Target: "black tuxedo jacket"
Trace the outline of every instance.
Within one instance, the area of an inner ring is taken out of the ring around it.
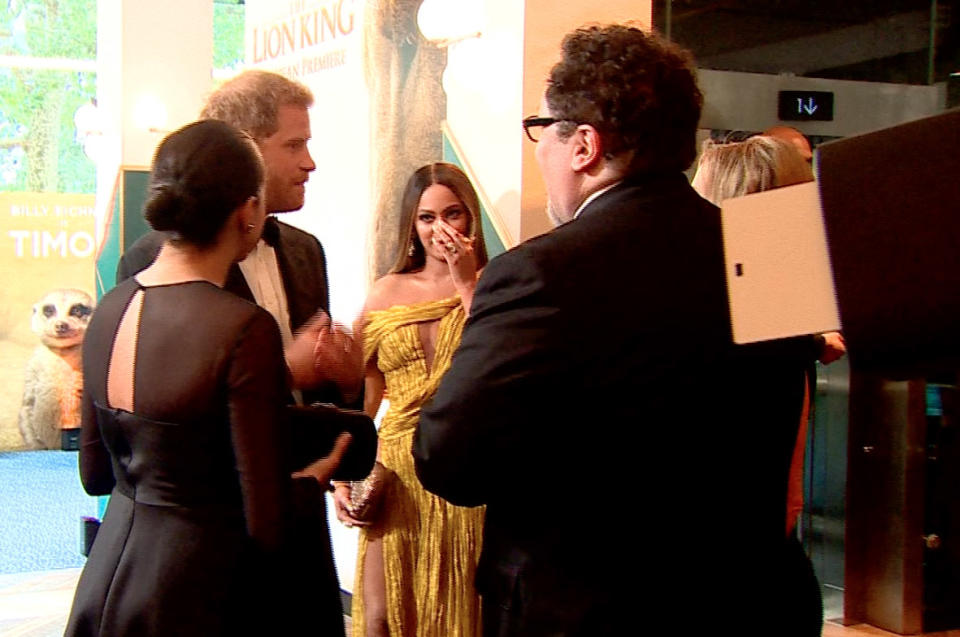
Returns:
[[[418,475],[427,489],[459,505],[488,505],[477,585],[483,599],[486,635],[617,635],[658,628],[673,632],[679,626],[747,624],[742,597],[750,598],[750,617],[785,610],[785,590],[802,566],[784,546],[786,478],[799,421],[803,367],[811,358],[809,338],[738,348],[731,343],[719,210],[695,194],[681,174],[648,176],[625,181],[591,202],[575,220],[491,260],[480,279],[460,345],[433,401],[424,407],[413,447]]]

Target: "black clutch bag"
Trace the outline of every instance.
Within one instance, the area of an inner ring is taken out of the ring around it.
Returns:
[[[330,404],[317,403],[307,406],[286,406],[287,416],[291,434],[290,472],[299,471],[316,460],[329,454],[337,437],[343,432],[350,433],[352,439],[332,479],[339,481],[359,481],[367,477],[373,468],[377,446],[377,435],[375,426],[371,418],[361,411],[340,408]]]

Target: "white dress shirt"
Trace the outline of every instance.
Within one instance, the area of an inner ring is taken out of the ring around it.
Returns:
[[[261,238],[255,247],[239,265],[242,273],[250,289],[257,304],[267,310],[275,319],[280,330],[283,345],[285,350],[293,340],[286,295],[280,273],[275,250]],[[303,405],[302,393],[296,389],[292,392],[298,405]]]

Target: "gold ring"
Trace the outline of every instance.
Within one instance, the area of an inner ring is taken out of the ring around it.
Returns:
[[[448,252],[454,253],[458,250],[455,244],[448,244],[446,248]]]

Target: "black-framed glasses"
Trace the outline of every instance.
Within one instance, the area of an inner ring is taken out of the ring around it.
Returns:
[[[522,124],[527,137],[534,143],[538,142],[543,128],[547,127],[562,120],[550,117],[543,117],[536,115],[523,118]]]

